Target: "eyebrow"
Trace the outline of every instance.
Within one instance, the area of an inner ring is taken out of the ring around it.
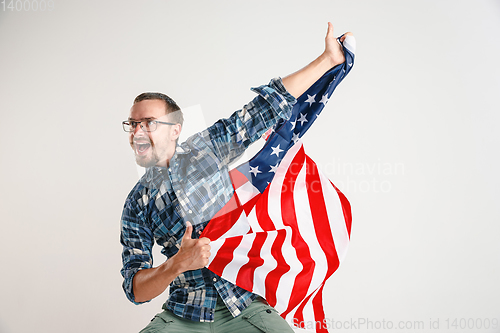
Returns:
[[[157,118],[151,117],[149,117],[138,119],[137,120],[129,117],[128,120],[130,121],[134,121],[138,122],[139,121],[150,120],[154,120]]]

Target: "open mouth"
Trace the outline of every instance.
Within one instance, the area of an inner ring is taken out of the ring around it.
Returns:
[[[148,150],[151,146],[151,144],[147,142],[134,142],[135,149],[137,154],[141,156],[146,154]]]

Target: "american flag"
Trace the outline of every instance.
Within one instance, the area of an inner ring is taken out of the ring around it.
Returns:
[[[348,35],[342,44],[346,61],[330,70],[296,101],[290,120],[279,122],[263,147],[250,161],[230,171],[234,189],[234,196],[210,221],[201,236],[211,239],[211,257],[207,267],[216,274],[241,287],[262,296],[292,325],[321,332],[328,332],[322,302],[322,292],[325,282],[336,270],[345,256],[349,244],[351,225],[351,213],[349,201],[319,170],[314,162],[306,155],[300,139],[319,115],[337,86],[349,72],[353,65],[355,45],[354,37]]]

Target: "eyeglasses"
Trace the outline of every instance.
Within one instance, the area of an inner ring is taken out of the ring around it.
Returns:
[[[128,121],[124,121],[122,122],[123,130],[126,132],[134,132],[138,124],[139,125],[140,124],[141,129],[146,132],[152,132],[156,130],[157,128],[157,124],[176,125],[175,123],[166,122],[155,120],[150,120],[134,121],[130,120]]]

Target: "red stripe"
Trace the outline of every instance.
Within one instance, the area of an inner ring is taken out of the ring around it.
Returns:
[[[249,260],[246,264],[242,266],[239,270],[236,281],[236,284],[246,290],[253,290],[254,272],[256,268],[262,266],[264,262],[260,255],[261,249],[267,237],[267,232],[260,232],[255,234],[256,235],[251,247],[247,255]]]
[[[237,237],[226,238],[224,242],[214,258],[208,267],[208,269],[220,276],[221,276],[224,269],[233,259],[234,255],[233,254],[234,251],[238,246],[241,242],[243,236],[235,236]]]
[[[340,264],[331,231],[330,223],[321,185],[321,179],[316,164],[308,157],[306,157],[306,162],[308,171],[306,181],[311,186],[308,188],[309,206],[314,207],[311,211],[316,237],[327,259],[328,267],[325,280],[333,274]]]
[[[294,322],[300,324],[298,325],[294,325],[301,328],[305,328],[305,326],[303,314],[303,310],[307,302],[311,296],[312,295],[309,295],[303,300],[302,301],[294,314]],[[282,317],[284,318],[283,314]]]
[[[342,206],[344,217],[346,224],[346,229],[347,227],[349,237],[350,237],[351,229],[352,218],[351,211],[351,207],[350,203],[342,192],[332,183],[331,184],[333,185],[337,192],[339,196]]]
[[[242,173],[235,168],[229,171],[229,174],[234,188],[237,189],[247,182],[249,182],[249,179]]]
[[[309,248],[307,244],[302,237],[298,228],[295,212],[294,191],[298,175],[304,165],[305,154],[302,146],[295,156],[287,171],[284,182],[281,195],[281,208],[284,224],[292,228],[291,240],[299,261],[300,261],[304,268],[298,273],[295,279],[290,298],[288,308],[282,314],[283,318],[300,303],[306,296],[313,274],[315,267],[315,262],[312,260]],[[298,184],[299,186],[304,184]]]
[[[207,225],[204,229],[200,237],[207,237],[212,240],[220,239],[227,231],[231,229],[238,220],[243,210],[246,210],[247,215],[255,203],[258,199],[258,195],[242,205],[235,191],[233,195],[227,203],[216,214]],[[230,175],[233,185],[234,190],[238,188],[243,184],[248,182],[248,179],[240,172],[236,169],[230,170]]]
[[[321,185],[321,180],[318,169],[313,161],[306,155],[306,183],[309,202],[310,207],[315,207],[311,209],[311,213],[317,240],[322,249],[327,259],[327,263],[328,267],[326,276],[330,276],[338,266],[338,260],[334,244],[332,234],[331,236],[329,221],[323,194],[323,189]],[[302,300],[294,315],[295,321],[298,323],[303,323],[303,310],[312,294],[311,294]],[[322,304],[319,304],[320,308],[318,309],[314,309],[315,312],[322,313]],[[315,321],[323,319],[315,317]],[[302,324],[301,328],[305,328]],[[322,283],[327,279],[325,278]]]
[[[327,331],[326,326],[321,324],[325,322],[325,317],[323,309],[322,295],[324,283],[322,283],[318,291],[312,301],[312,305],[313,309],[316,333],[323,332],[328,333],[328,329]],[[294,314],[294,323],[300,324],[295,326],[302,328],[310,328],[304,320],[304,306],[308,303],[314,292],[312,292],[302,301]]]
[[[235,193],[228,202],[211,220],[204,229],[200,237],[207,237],[211,240],[216,240],[223,236],[227,231],[231,229],[238,220],[243,210],[239,203],[238,199]]]
[[[320,323],[320,325],[316,325],[316,333],[328,333],[327,327],[325,324],[321,324],[321,323],[325,323],[325,316],[323,308],[323,298],[322,300],[323,290],[324,284],[322,284],[312,302],[314,314],[314,319],[316,323]]]
[[[261,199],[256,204],[256,216],[259,224],[261,228],[265,231],[276,230],[276,228],[269,215],[268,202],[269,198],[269,185],[261,195]]]
[[[273,257],[277,262],[277,267],[273,270],[268,273],[265,279],[265,285],[266,293],[265,298],[270,305],[274,307],[277,304],[276,293],[281,276],[290,270],[290,266],[286,262],[283,257],[281,248],[283,244],[286,237],[286,232],[285,228],[277,231],[277,236],[271,247],[271,253]]]

